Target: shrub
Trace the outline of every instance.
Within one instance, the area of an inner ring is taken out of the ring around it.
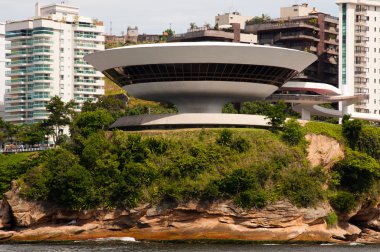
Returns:
[[[227,103],[229,104],[225,104],[222,110],[222,113],[234,114],[238,114],[238,112],[234,107],[232,103]]]
[[[336,226],[338,222],[338,217],[335,212],[330,212],[326,217],[326,221],[328,228],[332,228],[336,227]]]
[[[22,193],[31,199],[44,200],[74,209],[89,209],[97,205],[99,200],[94,193],[95,189],[91,173],[79,164],[79,160],[77,156],[64,149],[57,149],[53,150],[45,151],[44,160],[40,167],[37,167],[28,172],[24,177],[27,186]]]
[[[99,109],[95,111],[84,112],[80,113],[74,120],[71,125],[70,130],[72,134],[79,134],[86,138],[87,137],[94,133],[95,133],[100,130],[106,130],[114,121],[114,119],[111,114],[107,111],[103,109]]]
[[[319,135],[324,135],[333,138],[342,143],[344,143],[345,140],[342,133],[342,126],[340,125],[325,123],[320,122],[316,122],[310,121],[312,122],[308,122],[305,126],[305,129],[307,133],[313,133]]]
[[[229,195],[235,195],[241,192],[243,192],[252,189],[256,189],[257,187],[256,177],[251,173],[245,170],[241,169],[237,169],[232,172],[232,173],[227,175],[221,180],[219,185],[220,191]]]
[[[235,197],[234,203],[238,206],[248,209],[255,208],[260,209],[266,206],[269,200],[269,196],[266,192],[261,190],[257,191],[253,190],[248,190],[241,193]]]
[[[363,152],[376,159],[380,162],[380,129],[376,127],[370,126],[365,126],[361,131],[359,135],[358,142],[358,147],[359,151]]]
[[[217,144],[221,145],[222,146],[230,146],[232,142],[233,138],[233,132],[231,130],[227,129],[223,129],[219,134],[219,135],[217,139]]]
[[[201,198],[204,200],[213,200],[218,197],[220,196],[220,192],[218,182],[216,181],[212,181],[207,184],[202,193],[202,194]]]
[[[315,178],[315,174],[314,173],[304,168],[299,170],[295,169],[288,172],[283,175],[279,184],[279,189],[281,194],[286,197],[299,207],[307,207],[315,205],[321,200],[323,199],[324,194],[321,182]]]
[[[333,208],[341,213],[348,213],[354,209],[356,205],[355,197],[352,193],[344,191],[338,191],[336,194],[331,197],[330,198],[330,203]]]
[[[249,141],[245,138],[238,136],[240,137],[238,137],[232,141],[231,146],[231,148],[239,152],[240,153],[246,152],[250,149],[251,145]]]
[[[160,155],[164,154],[167,150],[169,145],[167,141],[163,139],[151,138],[149,138],[144,141],[144,142],[147,146],[149,150],[153,153]]]
[[[271,125],[272,129],[272,130],[276,130],[283,125],[286,119],[286,113],[287,105],[282,101],[280,101],[276,104],[268,107],[268,109],[265,113],[266,118],[270,120],[269,125]]]
[[[355,150],[357,146],[360,134],[364,124],[363,121],[355,119],[354,120],[350,120],[350,116],[346,115],[343,117],[342,128],[342,132],[348,142],[351,149]]]
[[[292,119],[285,123],[283,131],[282,138],[285,142],[292,146],[300,144],[304,139],[305,138],[305,134],[303,129],[301,125],[294,119]]]
[[[335,177],[340,178],[340,186],[352,192],[368,192],[375,185],[379,183],[378,181],[380,177],[380,164],[374,159],[366,154],[355,151],[348,150],[345,159],[339,162],[333,167],[333,171],[340,175]]]

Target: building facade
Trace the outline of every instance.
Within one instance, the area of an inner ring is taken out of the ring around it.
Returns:
[[[103,75],[97,71],[83,59],[83,55],[104,50],[104,28],[103,23],[93,18],[80,16],[78,8],[62,4],[56,4],[40,7],[37,3],[35,17],[26,20],[9,22],[5,26],[9,52],[7,58],[9,62],[7,68],[7,75],[10,79],[6,82],[10,88],[5,97],[5,120],[14,123],[34,123],[47,118],[46,106],[51,97],[60,96],[64,102],[74,99],[77,105],[76,110],[80,109],[83,102],[96,100],[99,95],[104,95],[104,86]]]
[[[5,48],[6,50],[5,41],[5,23],[1,23],[0,21],[0,102],[2,102],[4,101],[5,83],[5,59],[6,53]]]
[[[289,7],[281,8],[281,17],[277,19],[273,19],[265,23],[246,25],[246,32],[251,32],[257,34],[258,38],[258,43],[264,45],[272,45],[282,47],[295,49],[312,53],[318,56],[318,60],[302,72],[296,79],[303,81],[316,82],[320,82],[338,86],[338,49],[339,45],[338,40],[338,28],[339,22],[338,18],[319,12],[305,4]]]
[[[339,85],[343,93],[349,95],[356,93],[365,93],[369,95],[368,100],[362,101],[356,104],[349,106],[342,105],[343,111],[347,114],[361,114],[363,118],[376,118],[380,119],[380,27],[380,1],[370,0],[337,0],[336,2],[339,6],[339,14],[341,30],[340,37],[340,44]]]
[[[244,29],[247,21],[251,20],[254,17],[250,16],[243,16],[238,12],[231,12],[233,13],[218,14],[215,18],[215,23],[217,27],[222,28],[229,28],[231,27],[233,23],[239,23],[241,28]]]

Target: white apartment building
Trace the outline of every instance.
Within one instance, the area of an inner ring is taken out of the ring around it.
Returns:
[[[34,123],[47,118],[46,106],[51,97],[58,95],[66,102],[72,99],[78,104],[76,109],[80,110],[82,102],[96,100],[98,96],[105,94],[103,76],[100,72],[95,71],[93,67],[83,60],[84,55],[98,51],[104,50],[104,28],[103,23],[93,18],[80,16],[78,8],[64,4],[54,4],[40,7],[37,2],[35,17],[20,21],[8,22],[5,27],[6,33],[6,40],[9,41],[8,48],[9,52],[7,56],[8,62],[6,75],[10,78],[6,83],[10,87],[5,96],[5,120],[14,123]]]
[[[233,22],[234,23],[239,23],[241,28],[241,29],[245,29],[246,21],[252,20],[253,16],[243,16],[238,12],[233,12],[231,13],[226,13],[222,15],[218,14],[215,18],[215,24],[219,26],[219,28],[230,28]]]
[[[4,101],[5,83],[5,58],[6,54],[5,49],[5,23],[0,22],[0,102],[2,102]]]
[[[337,0],[336,2],[339,6],[340,31],[339,64],[339,86],[344,95],[352,95],[356,93],[364,93],[369,94],[369,99],[350,106],[341,105],[342,109],[344,113],[353,115],[357,118],[380,121],[380,0]]]

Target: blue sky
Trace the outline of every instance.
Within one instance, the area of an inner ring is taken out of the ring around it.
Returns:
[[[225,12],[238,11],[243,15],[252,16],[259,15],[264,12],[272,17],[279,17],[280,7],[295,4],[307,3],[311,6],[315,7],[320,11],[334,15],[338,15],[338,9],[335,0],[69,0],[68,3],[79,7],[81,15],[94,17],[105,22],[107,34],[110,29],[110,21],[112,25],[113,34],[119,34],[127,29],[128,26],[138,26],[140,33],[160,33],[171,25],[177,34],[185,32],[191,22],[195,22],[199,27],[207,22],[214,25],[214,16]],[[25,19],[34,15],[34,5],[36,1],[30,0],[0,0],[0,21]],[[59,0],[38,0],[41,5],[62,2]]]

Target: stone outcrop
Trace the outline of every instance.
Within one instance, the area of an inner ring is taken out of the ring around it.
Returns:
[[[20,199],[17,187],[6,194],[3,204],[9,212],[3,211],[3,221],[10,228],[13,224],[14,231],[0,233],[0,239],[19,240],[70,240],[117,236],[130,236],[139,239],[155,239],[166,240],[189,239],[228,239],[266,241],[331,241],[344,240],[354,234],[357,230],[337,228],[329,229],[325,221],[326,216],[331,210],[329,205],[324,204],[314,208],[298,208],[287,201],[279,201],[260,210],[251,210],[247,211],[234,206],[231,201],[209,202],[193,202],[178,205],[168,204],[163,204],[155,206],[143,205],[134,209],[117,210],[69,211],[38,202],[31,202]]]
[[[309,143],[308,150],[308,159],[313,167],[320,166],[324,167],[328,169],[330,168],[337,162],[344,158],[344,153],[342,145],[336,140],[323,135],[309,134],[305,137]]]

